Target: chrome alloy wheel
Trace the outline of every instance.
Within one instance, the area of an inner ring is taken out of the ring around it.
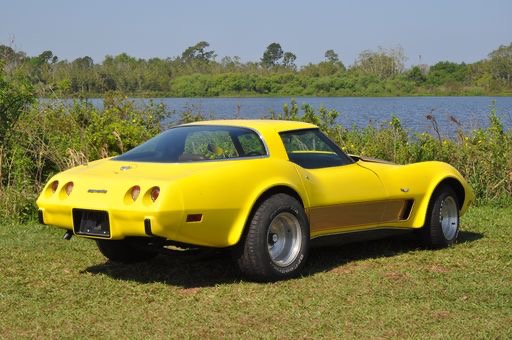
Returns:
[[[302,241],[302,232],[299,221],[296,216],[288,212],[281,212],[272,221],[267,232],[267,242],[269,255],[274,264],[280,267],[285,267],[291,264],[297,257],[300,252]]]
[[[458,211],[457,204],[453,197],[448,196],[441,202],[440,217],[440,222],[442,229],[444,235],[447,240],[452,240],[456,235],[458,227]]]

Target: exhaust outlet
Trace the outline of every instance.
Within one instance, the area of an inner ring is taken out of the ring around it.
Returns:
[[[65,240],[69,241],[72,237],[73,236],[73,232],[71,230],[67,230],[64,235],[63,238]]]

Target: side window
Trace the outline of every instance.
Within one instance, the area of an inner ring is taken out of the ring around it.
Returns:
[[[254,132],[249,132],[238,136],[238,139],[243,151],[245,156],[257,156],[266,155],[266,151],[264,146],[260,138]]]
[[[306,152],[310,152],[317,151],[331,153],[331,154],[335,153],[325,142],[320,139],[318,135],[310,131],[306,133],[300,134],[299,133],[291,134],[283,134],[283,142],[288,153]]]
[[[233,143],[228,131],[196,131],[198,132],[193,132],[188,135],[185,142],[184,154],[189,155],[196,155],[202,157],[202,159],[214,159],[238,157],[238,154]]]
[[[339,166],[353,163],[353,161],[346,155],[330,140],[317,129],[309,129],[305,130],[300,130],[285,132],[280,134],[284,146],[287,152],[289,159],[293,162],[304,168],[312,169]]]

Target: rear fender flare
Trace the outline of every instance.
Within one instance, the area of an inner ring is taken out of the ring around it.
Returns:
[[[304,199],[305,191],[302,196],[300,193],[301,189],[289,183],[281,182],[273,182],[273,184],[266,186],[261,190],[256,192],[256,194],[252,195],[242,210],[233,226],[233,229],[231,230],[228,242],[233,245],[238,244],[246,228],[247,224],[251,219],[253,214],[258,206],[267,198],[278,193],[285,193],[297,199],[307,212]]]

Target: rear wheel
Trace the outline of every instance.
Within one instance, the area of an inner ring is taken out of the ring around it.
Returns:
[[[424,245],[431,248],[439,248],[451,246],[456,242],[458,235],[460,226],[459,211],[459,204],[457,196],[451,187],[447,186],[441,186],[434,192],[429,206],[426,225],[420,230],[421,240]]]
[[[298,275],[306,260],[309,248],[309,225],[302,205],[294,198],[285,194],[277,194],[267,199],[258,207],[249,223],[247,232],[240,244],[237,253],[237,263],[242,273],[252,279],[259,281],[274,281],[288,278]]]
[[[131,263],[147,261],[155,257],[158,253],[158,248],[151,249],[150,239],[144,238],[138,239],[108,240],[96,240],[97,247],[103,255],[111,261],[125,263]]]

